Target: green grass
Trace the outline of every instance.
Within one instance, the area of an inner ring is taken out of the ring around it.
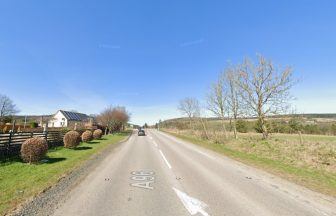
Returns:
[[[256,154],[239,151],[226,146],[222,144],[218,144],[208,141],[197,138],[190,135],[184,135],[168,132],[168,133],[182,139],[212,150],[230,157],[249,165],[262,169],[286,179],[311,189],[328,195],[335,196],[336,194],[336,174],[334,173],[328,172],[321,170],[308,167],[297,167],[279,160],[270,159],[268,158],[262,157]]]
[[[13,158],[7,161],[0,162],[0,215],[3,215],[7,211],[13,208],[18,204],[30,197],[36,195],[57,182],[60,178],[73,170],[85,161],[90,158],[90,156],[103,150],[110,144],[115,144],[128,136],[128,132],[105,136],[100,140],[95,140],[90,143],[82,143],[75,149],[68,149],[61,147],[49,150],[47,157],[48,161],[47,162],[34,165],[30,165],[21,161],[20,158]]]

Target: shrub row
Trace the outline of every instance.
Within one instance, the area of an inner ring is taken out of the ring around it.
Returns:
[[[40,137],[34,137],[28,139],[22,144],[20,152],[21,153],[21,157],[24,162],[31,163],[36,163],[42,159],[46,154],[48,150],[48,146],[47,142],[44,138]],[[92,133],[92,132],[88,130],[84,132],[83,132],[81,136],[80,133],[76,131],[70,131],[65,134],[63,140],[65,149],[66,148],[75,148],[79,145],[81,141],[86,142],[88,142],[94,139],[100,139],[102,136],[102,130],[98,129]]]

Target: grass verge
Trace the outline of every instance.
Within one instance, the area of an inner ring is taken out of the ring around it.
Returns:
[[[306,187],[313,190],[327,195],[336,196],[336,174],[317,169],[314,169],[306,167],[297,167],[290,164],[286,164],[285,162],[262,157],[252,153],[248,153],[235,150],[228,147],[223,144],[217,144],[210,141],[203,140],[189,135],[183,135],[165,131],[165,132],[174,136],[214,151],[223,154],[246,164],[259,168],[293,182]]]
[[[60,178],[73,170],[87,160],[94,154],[100,152],[110,145],[115,144],[124,139],[130,134],[127,132],[104,136],[101,140],[97,140],[87,143],[82,143],[75,149],[68,149],[61,147],[54,148],[49,150],[47,155],[46,162],[35,165],[30,165],[21,161],[20,158],[12,158],[9,160],[0,162],[0,215],[2,215],[19,204],[23,202],[30,197],[36,195],[57,182]]]

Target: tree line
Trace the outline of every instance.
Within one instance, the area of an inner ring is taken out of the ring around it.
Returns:
[[[226,67],[224,71],[220,74],[218,78],[211,86],[206,98],[206,109],[221,120],[222,129],[226,137],[229,137],[225,122],[228,118],[232,127],[235,138],[238,138],[237,127],[237,123],[240,118],[253,117],[257,119],[258,128],[264,139],[268,138],[270,132],[268,126],[267,119],[269,116],[283,114],[289,110],[291,98],[290,90],[297,81],[293,76],[293,70],[290,66],[283,67],[275,65],[271,60],[266,58],[261,55],[257,55],[256,62],[252,61],[250,58],[246,58],[240,63],[234,65],[232,64]],[[200,122],[205,132],[205,136],[207,136],[207,131],[205,127],[204,120],[201,116],[201,106],[197,99],[188,97],[183,99],[179,102],[178,109],[183,114],[187,116],[189,120],[190,126],[192,129],[192,121],[196,119]]]

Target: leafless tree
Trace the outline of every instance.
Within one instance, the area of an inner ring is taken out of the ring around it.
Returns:
[[[240,106],[241,101],[239,95],[240,87],[239,89],[238,82],[239,76],[237,68],[231,66],[229,67],[228,67],[223,75],[225,80],[226,80],[227,86],[227,105],[229,112],[230,117],[232,120],[232,126],[234,134],[235,139],[237,139],[238,138],[237,129],[236,125],[238,116],[239,116],[240,112],[241,104]]]
[[[224,133],[226,138],[228,138],[227,132],[225,124],[225,116],[227,112],[227,102],[228,90],[225,81],[225,75],[224,77],[222,73],[216,82],[212,84],[210,91],[208,94],[207,99],[207,106],[208,110],[221,119],[222,127]]]
[[[285,112],[289,106],[289,100],[291,99],[290,92],[291,87],[295,84],[295,80],[293,78],[293,73],[290,67],[281,68],[279,67],[275,67],[272,62],[259,55],[257,64],[254,64],[251,60],[247,59],[239,66],[239,79],[238,84],[241,89],[241,96],[248,110],[247,111],[258,118],[258,123],[262,132],[264,139],[268,138],[269,134],[266,123],[266,117],[273,114],[280,114]]]
[[[0,122],[2,122],[3,121],[5,117],[11,116],[19,112],[19,111],[16,106],[10,98],[5,95],[0,94]]]
[[[203,108],[197,99],[195,99],[194,107],[195,111],[193,117],[197,119],[201,125],[204,136],[207,139],[209,139],[207,123],[206,118],[207,117],[203,118]]]
[[[182,114],[183,115],[187,115],[187,116],[189,120],[190,128],[194,128],[192,126],[192,121],[194,117],[199,115],[200,109],[199,103],[197,99],[188,97],[181,100],[180,100],[179,104],[177,108]]]
[[[98,123],[105,127],[105,134],[107,133],[107,129],[108,129],[110,133],[114,131],[119,131],[124,129],[125,124],[129,121],[130,115],[127,111],[125,107],[119,106],[115,106],[117,107],[110,106],[102,111],[97,117],[97,119]]]

